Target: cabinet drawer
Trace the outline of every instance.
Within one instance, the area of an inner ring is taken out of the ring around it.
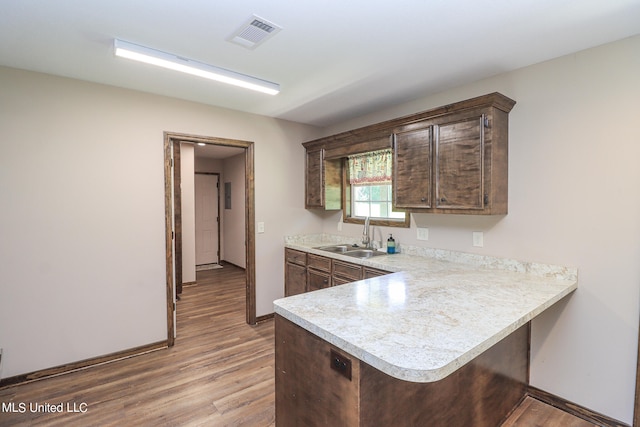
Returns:
[[[364,279],[381,276],[385,275],[390,274],[390,272],[373,268],[369,267],[364,267],[363,275]]]
[[[289,248],[285,248],[285,258],[286,262],[302,265],[306,265],[307,261],[307,253],[302,251],[294,250]]]
[[[362,279],[362,266],[345,262],[334,260],[333,263],[333,276],[338,275],[352,280],[353,281]]]
[[[331,272],[331,258],[324,257],[312,254],[307,254],[307,267],[316,269],[324,271],[330,274]]]
[[[327,273],[321,271],[311,270],[307,270],[307,290],[312,291],[325,288],[332,286],[331,276]]]
[[[333,276],[332,279],[332,286],[337,286],[353,282],[354,281],[353,279],[345,278],[338,276]]]

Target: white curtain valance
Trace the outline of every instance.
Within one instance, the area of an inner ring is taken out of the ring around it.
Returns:
[[[392,183],[392,153],[391,149],[385,149],[354,155],[348,156],[349,170],[349,178],[350,184],[363,185],[379,185]]]

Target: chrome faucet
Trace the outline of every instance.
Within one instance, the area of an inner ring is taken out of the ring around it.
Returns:
[[[364,228],[363,233],[362,242],[368,250],[371,246],[370,231],[370,218],[371,217],[367,216],[364,223]]]

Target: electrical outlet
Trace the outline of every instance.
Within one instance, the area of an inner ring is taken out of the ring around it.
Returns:
[[[353,379],[352,378],[352,367],[351,360],[348,358],[331,349],[330,352],[330,364],[331,368],[349,380]]]
[[[483,232],[473,232],[473,246],[476,247],[483,247]]]
[[[427,241],[429,237],[429,229],[427,228],[419,228],[421,227],[417,228],[417,240]]]
[[[260,233],[264,233],[265,231],[265,226],[264,222],[258,222],[257,225],[257,232]]]

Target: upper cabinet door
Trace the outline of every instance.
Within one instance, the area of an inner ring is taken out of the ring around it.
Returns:
[[[306,169],[305,208],[320,208],[324,207],[324,188],[323,153],[323,149],[306,150]]]
[[[442,209],[483,209],[485,196],[484,185],[484,115],[434,125],[435,143],[435,207]]]
[[[342,206],[342,163],[341,159],[325,159],[325,152],[324,148],[306,149],[305,197],[305,208],[309,209],[314,208],[321,208],[327,210],[339,210]]]
[[[393,135],[393,193],[394,206],[400,208],[432,208],[432,126],[422,128],[398,132]]]

